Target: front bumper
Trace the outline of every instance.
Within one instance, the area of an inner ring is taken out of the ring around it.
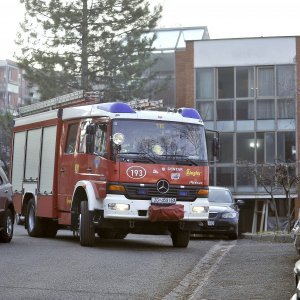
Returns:
[[[127,199],[124,195],[108,194],[103,203],[103,215],[104,219],[115,219],[124,220],[128,219],[133,220],[140,220],[140,221],[149,219],[149,215],[148,211],[151,204],[151,200],[137,200]],[[180,204],[184,206],[184,217],[181,221],[207,221],[208,217],[208,200],[205,198],[198,198],[192,202],[177,201],[176,204]],[[196,210],[195,207],[204,207],[204,212],[196,212],[192,210]],[[114,204],[121,204],[122,210],[117,209],[113,209]]]

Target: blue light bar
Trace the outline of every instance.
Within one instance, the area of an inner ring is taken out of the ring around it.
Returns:
[[[135,113],[135,112],[128,104],[120,102],[107,102],[109,103],[105,103],[99,104],[98,103],[97,108],[108,112],[115,113]]]
[[[198,119],[201,121],[202,121],[202,118],[197,110],[193,108],[186,108],[182,107],[184,108],[179,108],[178,111],[183,117]]]

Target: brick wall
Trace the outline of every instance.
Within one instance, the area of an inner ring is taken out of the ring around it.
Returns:
[[[186,50],[180,50],[176,51],[175,55],[176,67],[176,107],[195,107],[195,86],[194,81],[195,83],[194,74],[194,42],[188,41],[186,44]]]

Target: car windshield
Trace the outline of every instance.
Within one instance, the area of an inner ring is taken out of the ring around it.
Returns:
[[[195,164],[194,161],[207,161],[207,153],[204,127],[199,124],[192,124],[172,122],[141,120],[120,120],[118,119],[113,122],[112,134],[121,133],[124,137],[119,154],[122,156],[131,155],[140,155],[147,157],[153,161],[164,160],[189,161],[190,164]]]
[[[218,190],[210,189],[209,192],[209,199],[208,197],[209,202],[220,203],[232,203],[232,199],[230,194],[229,191],[225,190]]]

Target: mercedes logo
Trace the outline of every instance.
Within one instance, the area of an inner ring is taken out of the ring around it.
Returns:
[[[169,182],[165,180],[159,180],[157,183],[157,189],[159,193],[164,194],[168,192],[169,190]]]

